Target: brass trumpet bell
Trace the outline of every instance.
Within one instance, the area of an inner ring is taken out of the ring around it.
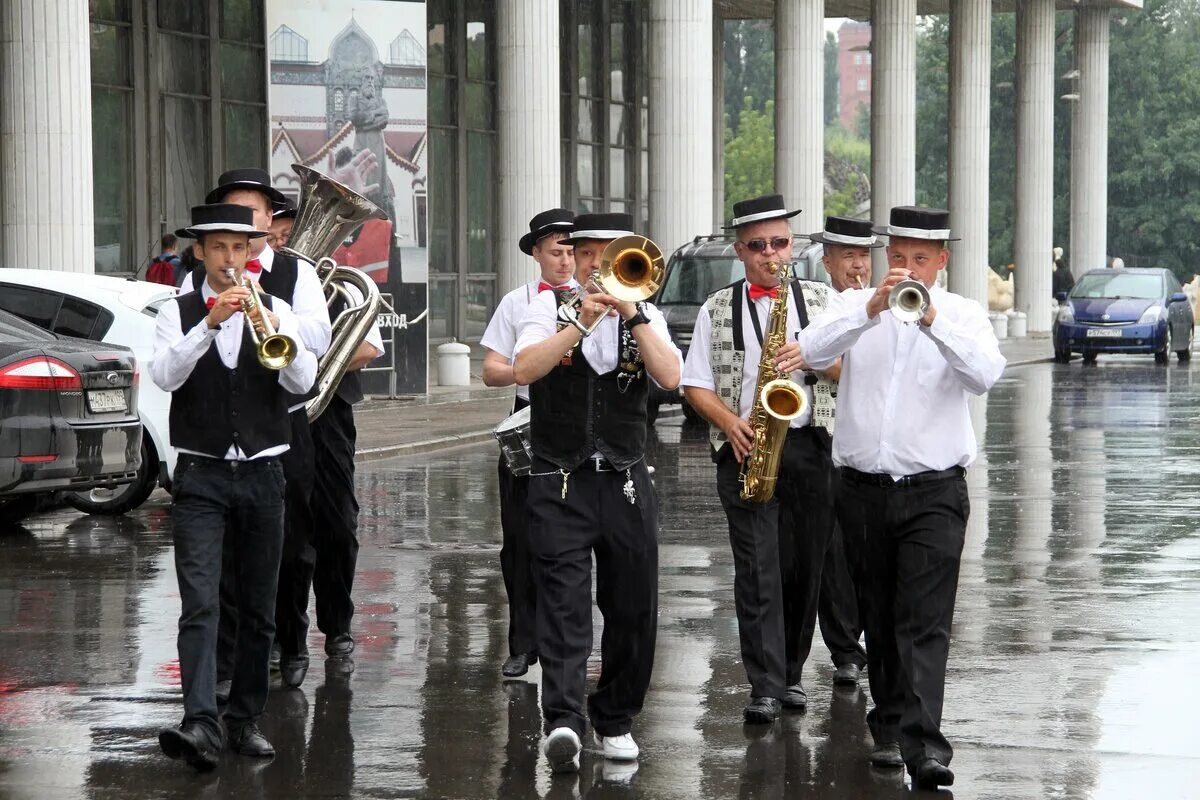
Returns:
[[[923,318],[930,304],[930,297],[928,289],[920,281],[909,279],[897,283],[892,289],[889,295],[889,309],[894,317],[902,322],[908,323],[915,322]]]
[[[261,365],[270,370],[281,370],[288,366],[294,359],[296,355],[294,342],[287,336],[275,334],[265,337],[257,346],[257,357]]]

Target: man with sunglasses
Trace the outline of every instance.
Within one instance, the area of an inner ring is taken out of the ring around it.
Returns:
[[[787,219],[801,212],[787,210],[780,195],[774,194],[734,203],[735,251],[745,266],[746,278],[714,293],[698,314],[681,382],[688,402],[710,423],[710,443],[716,468],[718,493],[727,517],[735,570],[735,597],[742,657],[751,687],[750,700],[743,713],[746,724],[771,724],[784,709],[804,710],[808,702],[800,679],[814,632],[822,566],[834,525],[831,477],[831,441],[836,384],[833,377],[812,372],[801,357],[796,338],[812,317],[824,309],[830,290],[823,284],[793,279],[788,306],[788,342],[777,354],[776,365],[804,388],[810,409],[792,421],[785,442],[775,496],[765,504],[741,499],[739,477],[741,464],[751,451],[754,433],[748,421],[754,402],[763,337],[781,281],[768,265],[792,261],[792,234]]]

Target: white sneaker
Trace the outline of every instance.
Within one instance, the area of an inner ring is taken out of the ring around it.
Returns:
[[[543,746],[543,750],[553,773],[559,773],[578,772],[580,764],[579,755],[582,748],[578,735],[571,729],[567,727],[558,727],[551,731],[547,737]]]
[[[605,737],[594,733],[595,744],[602,749],[603,757],[618,761],[632,761],[637,759],[639,754],[638,746],[629,733],[619,736]]]

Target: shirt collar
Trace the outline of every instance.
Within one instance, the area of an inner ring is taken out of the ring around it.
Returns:
[[[264,271],[269,272],[271,271],[273,265],[274,253],[273,249],[268,245],[266,245],[261,253],[257,257]]]

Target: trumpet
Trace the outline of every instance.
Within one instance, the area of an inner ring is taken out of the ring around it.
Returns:
[[[902,322],[908,323],[915,322],[923,318],[928,309],[930,302],[929,290],[919,281],[912,279],[907,279],[896,284],[891,290],[889,297],[889,309],[895,318]]]
[[[252,339],[255,345],[258,361],[264,367],[271,370],[283,370],[295,359],[298,351],[295,341],[289,337],[278,333],[274,330],[261,299],[260,289],[255,282],[238,277],[234,269],[227,269],[226,274],[235,285],[248,289],[250,293],[249,297],[242,301],[242,311]]]
[[[654,242],[643,236],[629,235],[612,240],[602,253],[600,268],[586,283],[562,301],[559,314],[585,336],[590,335],[605,317],[599,317],[589,326],[584,326],[579,317],[583,299],[589,291],[604,292],[623,302],[639,302],[652,296],[661,286],[665,271],[662,252]]]

